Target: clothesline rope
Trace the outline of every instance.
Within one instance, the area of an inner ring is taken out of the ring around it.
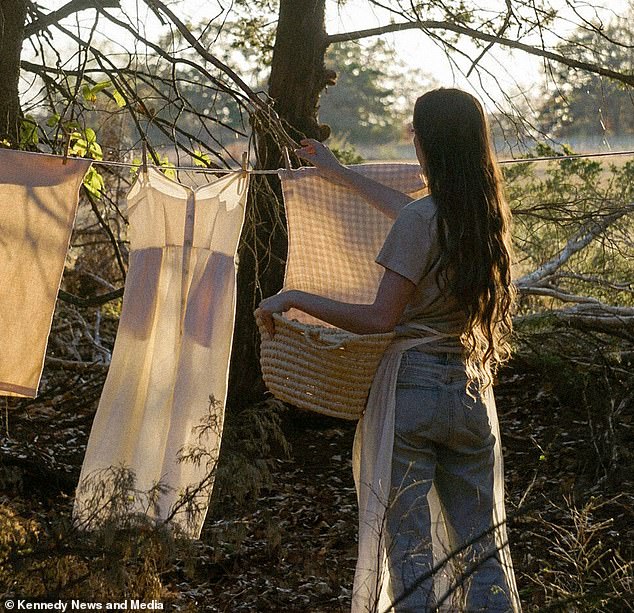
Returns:
[[[529,163],[547,161],[558,161],[588,158],[631,155],[634,156],[634,150],[627,150],[623,151],[597,152],[576,154],[547,156],[527,158],[516,158],[499,160],[499,164],[514,164]],[[244,172],[254,175],[277,175],[281,169],[243,169],[239,168],[231,169],[226,169],[206,168],[198,166],[175,166],[163,167],[150,164],[147,166],[158,169],[164,169],[168,168],[172,170],[192,172],[207,174],[223,174],[240,173]],[[116,161],[112,160],[93,160],[93,165],[109,167],[141,168],[141,164],[137,163]],[[38,152],[27,152],[33,155],[42,155],[64,159],[65,156]]]
[[[597,152],[582,154],[557,155],[527,158],[516,158],[499,160],[499,164],[508,164],[527,163],[545,161],[558,161],[582,158],[586,158],[629,155],[634,155],[634,150],[625,150],[627,151],[604,152]],[[205,168],[198,166],[174,166],[170,169],[204,173],[225,174],[236,172],[245,172],[241,169],[221,169]],[[108,161],[98,161],[94,164],[131,167],[138,167],[141,165],[131,163]],[[260,174],[263,175],[278,174],[279,170],[247,169],[246,172],[256,175]],[[161,168],[153,165],[149,165],[156,168]]]
[[[176,170],[194,172],[206,174],[226,174],[247,172],[249,174],[273,175],[278,174],[279,170],[267,170],[243,169],[239,168],[231,169],[224,169],[208,168],[197,166],[157,166],[153,164],[148,164],[148,168],[153,168],[161,170]],[[102,166],[123,167],[141,169],[142,165],[138,163],[123,162],[107,160],[95,161],[92,164]]]
[[[551,161],[555,160],[559,161],[576,159],[581,158],[588,158],[614,156],[630,155],[634,155],[634,150],[626,151],[602,152],[596,152],[584,154],[555,155],[530,158],[515,158],[503,160],[499,160],[499,164],[525,163],[543,161]]]

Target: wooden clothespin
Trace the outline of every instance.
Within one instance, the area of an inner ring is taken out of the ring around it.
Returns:
[[[63,155],[62,164],[65,165],[67,164],[70,151],[70,144],[72,136],[72,132],[67,132],[65,136],[66,136]]]
[[[249,181],[248,158],[248,152],[242,152],[241,161],[241,166],[242,172],[237,176],[238,182],[238,191],[241,193],[247,189]]]
[[[289,148],[286,146],[284,146],[282,151],[283,155],[285,169],[288,171],[292,170]]]
[[[144,177],[147,177],[148,169],[147,151],[147,147],[145,139],[143,139],[142,142],[142,170]]]

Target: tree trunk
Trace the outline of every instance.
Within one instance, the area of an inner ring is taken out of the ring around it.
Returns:
[[[19,98],[19,90],[20,60],[23,41],[27,7],[26,0],[0,0],[0,85],[0,140],[7,139],[13,147],[18,145],[19,127],[21,112]]]
[[[237,410],[263,399],[264,389],[259,366],[258,353],[259,338],[252,313],[261,298],[276,293],[282,287],[287,248],[287,240],[279,180],[271,176],[252,176],[245,229],[239,251],[238,293],[236,323],[231,366],[228,405]],[[307,137],[323,140],[330,134],[330,128],[319,124],[317,117],[319,97],[325,86],[334,82],[334,74],[324,68],[324,57],[327,46],[327,37],[325,29],[325,0],[281,0],[268,92],[274,101],[274,108],[286,125],[288,133],[296,140]],[[279,143],[268,132],[265,125],[254,125],[258,168],[275,169],[283,165]]]
[[[275,101],[275,108],[281,118],[289,123],[289,128],[296,139],[307,136],[324,140],[329,136],[330,130],[325,126],[320,126],[317,119],[319,98],[326,85],[334,83],[334,73],[325,69],[324,58],[328,43],[325,27],[325,0],[308,0],[301,2],[290,0],[281,0],[279,15],[269,86],[269,94]]]

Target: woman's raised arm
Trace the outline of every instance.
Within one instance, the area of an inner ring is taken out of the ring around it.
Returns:
[[[301,141],[302,148],[296,150],[296,154],[301,158],[310,162],[318,168],[323,176],[336,183],[344,185],[356,191],[373,206],[390,218],[395,219],[403,207],[413,200],[409,195],[384,185],[346,167],[338,161],[328,147],[313,139],[305,139]]]

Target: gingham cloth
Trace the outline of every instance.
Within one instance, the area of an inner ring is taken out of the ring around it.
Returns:
[[[296,289],[342,301],[366,304],[373,302],[384,269],[374,261],[393,223],[391,219],[370,205],[356,191],[325,179],[316,168],[302,168],[295,170],[281,170],[280,174],[286,210],[289,239],[288,255],[284,285],[285,290]],[[351,166],[354,170],[390,187],[416,198],[425,194],[419,164],[389,164],[363,164]],[[315,323],[319,321],[302,312],[291,309],[287,317],[306,323]]]

